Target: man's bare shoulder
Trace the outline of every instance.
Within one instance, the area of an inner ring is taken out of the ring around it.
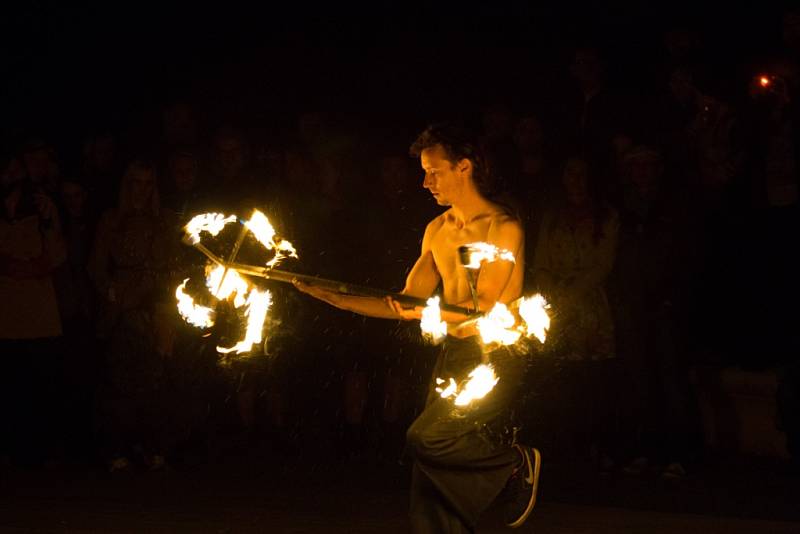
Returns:
[[[451,210],[447,210],[437,216],[428,223],[426,227],[426,234],[434,233],[440,229],[444,225]]]
[[[522,223],[518,218],[511,215],[504,211],[501,211],[491,215],[490,222],[491,227],[496,230],[506,230],[522,229]]]

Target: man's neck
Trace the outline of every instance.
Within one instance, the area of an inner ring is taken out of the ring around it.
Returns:
[[[452,205],[451,208],[457,226],[462,227],[490,211],[491,211],[492,204],[487,200],[479,195],[471,195]]]

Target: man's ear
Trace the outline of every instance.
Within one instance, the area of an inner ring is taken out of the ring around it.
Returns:
[[[456,169],[461,173],[467,173],[471,171],[473,167],[472,161],[468,158],[464,158],[456,164]]]

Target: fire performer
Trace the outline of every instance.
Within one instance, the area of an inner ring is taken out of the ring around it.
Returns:
[[[523,373],[524,360],[502,347],[489,355],[500,379],[496,387],[478,402],[459,408],[435,392],[435,379],[462,381],[486,356],[474,325],[457,326],[466,316],[444,310],[441,318],[448,323],[448,333],[437,361],[425,409],[407,431],[407,449],[414,461],[411,488],[411,520],[414,533],[473,532],[479,516],[503,492],[506,498],[505,522],[512,528],[522,525],[534,506],[541,460],[535,448],[510,443],[509,435],[512,404]],[[477,304],[480,312],[489,312],[497,302],[509,303],[522,295],[524,267],[524,233],[522,225],[509,208],[497,201],[497,182],[493,180],[485,154],[471,135],[461,128],[446,124],[431,126],[421,133],[411,148],[411,155],[420,158],[425,173],[423,187],[429,190],[439,205],[450,207],[429,223],[423,235],[421,254],[408,275],[403,293],[420,298],[429,298],[441,285],[443,302],[469,308]],[[345,295],[295,280],[298,289],[338,308],[377,318],[413,320],[421,318],[421,308],[405,309],[396,300]],[[473,287],[459,256],[459,246],[481,240],[514,253],[517,262],[504,260],[483,264]]]

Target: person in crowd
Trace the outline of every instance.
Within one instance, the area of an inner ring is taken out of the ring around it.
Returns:
[[[696,247],[692,247],[690,210],[680,195],[667,187],[664,162],[661,153],[650,147],[640,145],[631,149],[626,157],[627,183],[620,208],[619,248],[610,286],[616,316],[618,349],[623,368],[624,386],[622,441],[627,444],[625,473],[637,474],[649,469],[660,469],[665,478],[678,479],[685,476],[695,430],[696,416],[689,380],[689,349],[685,335],[688,312],[692,307],[690,296],[693,292],[693,275],[697,269]]]
[[[62,362],[60,344],[63,331],[53,281],[54,271],[65,261],[65,250],[59,214],[55,204],[45,187],[47,165],[42,169],[33,164],[50,161],[46,156],[32,155],[29,146],[22,158],[11,154],[0,158],[0,173],[3,201],[0,222],[0,321],[0,343],[5,365],[1,386],[3,418],[8,430],[2,443],[3,451],[12,461],[26,465],[37,466],[54,457],[57,452],[52,448],[61,438],[56,435]],[[28,174],[27,168],[42,171],[35,182]]]
[[[111,472],[131,469],[133,462],[139,460],[148,469],[162,469],[165,465],[165,455],[169,446],[168,424],[164,419],[163,399],[165,359],[173,352],[174,330],[174,297],[171,291],[177,284],[170,276],[170,260],[177,242],[174,223],[168,211],[161,209],[155,165],[142,160],[136,160],[128,165],[121,184],[118,206],[105,212],[99,222],[90,262],[90,271],[99,299],[97,333],[105,342],[105,377],[100,389],[98,404],[98,422],[103,455]]]
[[[549,210],[543,217],[531,274],[534,287],[543,294],[557,311],[548,338],[554,356],[562,360],[560,377],[569,395],[565,405],[572,409],[565,419],[573,425],[566,444],[579,454],[591,453],[601,469],[610,470],[617,454],[615,438],[617,403],[615,395],[618,375],[613,322],[605,286],[615,260],[619,226],[618,212],[606,203],[586,161],[580,158],[571,158],[566,161],[562,178],[563,201]]]
[[[61,183],[59,201],[61,212],[63,234],[66,250],[66,261],[53,273],[64,335],[64,378],[66,386],[64,396],[64,427],[67,439],[66,448],[72,457],[83,460],[94,459],[93,429],[92,420],[94,396],[99,375],[99,362],[93,327],[95,319],[96,304],[95,293],[87,268],[96,230],[96,219],[91,209],[89,191],[81,179],[67,176]]]

